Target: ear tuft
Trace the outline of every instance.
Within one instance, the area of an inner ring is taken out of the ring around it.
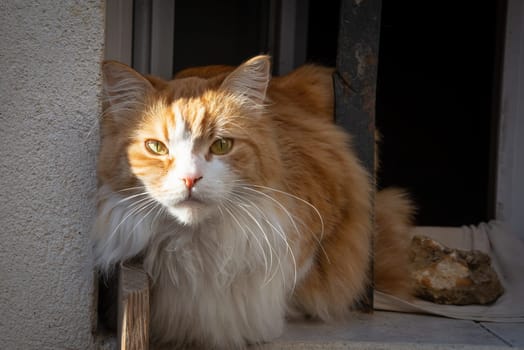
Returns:
[[[103,80],[103,86],[104,100],[107,104],[108,111],[111,111],[112,113],[123,112],[136,109],[139,105],[143,105],[146,95],[154,90],[152,84],[144,77],[126,65],[115,61],[105,61],[102,66]]]
[[[226,77],[221,86],[222,89],[227,91],[240,100],[242,104],[246,104],[252,107],[259,107],[264,105],[264,101],[266,97],[266,93],[269,82],[271,78],[271,70],[270,57],[266,55],[260,55],[252,58],[242,64]]]

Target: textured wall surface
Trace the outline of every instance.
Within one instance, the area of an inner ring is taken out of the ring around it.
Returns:
[[[503,71],[503,78],[501,102],[498,155],[497,184],[497,205],[496,218],[507,223],[510,229],[524,241],[524,148],[524,26],[524,2],[520,0],[508,0],[507,7],[506,32]]]
[[[96,150],[98,142],[97,119],[100,110],[99,101],[100,82],[99,69],[103,52],[104,26],[103,0],[79,1],[7,0],[0,2],[0,312],[0,349],[94,349],[92,332],[93,316],[93,277],[88,237],[94,211],[95,165]]]

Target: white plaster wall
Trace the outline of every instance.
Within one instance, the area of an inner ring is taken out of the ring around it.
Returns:
[[[2,0],[0,4],[0,349],[93,349],[94,345],[92,332],[93,320],[93,274],[90,255],[89,232],[94,210],[93,191],[96,185],[95,172],[95,161],[98,138],[96,125],[99,112],[99,68],[103,53],[104,27],[104,4],[102,0],[75,1],[65,0]]]
[[[507,5],[506,30],[503,73],[499,134],[498,160],[497,179],[496,218],[505,222],[512,231],[524,241],[524,2],[520,0],[509,0]]]

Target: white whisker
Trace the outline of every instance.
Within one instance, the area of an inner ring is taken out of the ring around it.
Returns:
[[[321,215],[319,210],[313,205],[307,201],[290,193],[269,187],[265,186],[255,185],[247,185],[241,188],[258,193],[275,202],[286,214],[289,218],[297,233],[300,233],[292,216],[290,212],[277,200],[265,193],[250,187],[255,187],[271,191],[285,195],[297,200],[302,203],[305,204],[315,211],[316,214],[319,218],[321,226],[321,230],[319,239],[313,232],[312,236],[317,242],[319,246],[326,258],[328,263],[331,263],[329,257],[322,244],[322,240],[325,233],[325,227],[322,215]]]
[[[246,230],[235,215],[233,214],[232,209],[228,208],[228,207],[225,203],[224,205],[224,209],[229,213],[231,217],[241,230],[246,238],[247,242],[248,240],[248,236]],[[267,258],[265,255],[262,245],[254,233],[248,228],[248,229],[252,235],[260,249],[261,254],[262,252],[262,257],[264,261],[265,271],[266,269],[266,275],[268,266]],[[235,204],[231,202],[230,204]]]
[[[243,210],[259,229],[261,234],[263,237],[269,249],[269,265],[268,270],[272,272],[273,264],[273,260],[274,250],[270,242],[264,229],[257,219],[254,217],[252,213],[243,206],[239,205],[238,207]]]
[[[258,205],[252,201],[246,198],[245,194],[251,195],[250,193],[240,192],[235,192],[231,193],[237,198],[242,201],[246,201],[262,215],[262,218],[270,227],[284,243],[286,247],[286,251],[290,253],[292,258],[294,271],[294,287],[296,284],[296,263],[295,259],[294,254],[288,242],[284,232],[282,228],[277,228],[275,225]],[[283,274],[282,266],[279,254],[276,254],[279,269]],[[273,279],[278,269],[274,269],[276,270],[268,281],[268,283]],[[274,251],[274,249],[271,250]]]
[[[134,232],[141,222],[143,222],[146,218],[154,209],[158,207],[156,201],[154,202],[149,202],[145,205],[144,205],[140,211],[135,214],[139,214],[141,210],[142,211],[148,210],[145,208],[151,207],[151,209],[136,222],[131,231],[132,232]]]
[[[143,193],[140,193],[128,196],[124,198],[117,202],[117,204],[121,204],[122,203],[133,199],[137,197],[143,196],[147,196],[150,194],[146,192],[141,192]]]
[[[323,218],[319,210],[313,205],[307,201],[299,197],[287,192],[276,189],[270,187],[257,185],[250,185],[250,186],[269,190],[288,196],[297,200],[305,204],[315,211],[316,215],[318,216],[321,223],[321,232],[320,236],[322,240],[323,237],[325,228]]]
[[[127,214],[119,223],[113,230],[108,237],[112,237],[118,230],[127,219],[137,214],[145,207],[156,202],[154,199],[147,197],[149,198],[143,198],[135,202],[128,206],[129,208],[133,208]]]
[[[118,190],[117,192],[133,191],[135,190],[142,189],[146,189],[146,187],[144,186],[132,186],[134,187],[130,187]]]

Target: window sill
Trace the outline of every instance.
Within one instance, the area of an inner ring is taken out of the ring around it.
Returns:
[[[350,321],[330,325],[318,322],[293,322],[288,325],[283,335],[273,342],[254,348],[259,350],[294,349],[333,349],[370,350],[374,349],[403,350],[421,349],[425,350],[448,349],[524,349],[524,324],[510,323],[481,323],[463,320],[457,320],[434,316],[376,311],[372,314],[355,313]],[[117,348],[116,338],[107,336],[99,338],[97,349],[102,350],[112,350]]]

